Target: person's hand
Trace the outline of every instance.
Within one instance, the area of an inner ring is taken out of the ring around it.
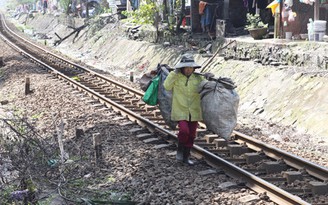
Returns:
[[[206,80],[210,80],[211,77],[212,79],[215,75],[213,73],[207,72],[208,73],[204,73],[204,76]]]

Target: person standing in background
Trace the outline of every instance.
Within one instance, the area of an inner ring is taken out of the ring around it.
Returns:
[[[48,5],[48,0],[43,0],[43,13],[44,15],[47,11]]]
[[[201,16],[201,21],[200,21],[203,33],[204,32],[209,32],[210,30],[211,20],[212,16],[211,13],[210,8],[207,2],[201,1],[199,3],[199,13]]]

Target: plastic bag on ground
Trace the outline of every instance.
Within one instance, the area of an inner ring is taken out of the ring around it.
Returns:
[[[229,140],[233,130],[237,123],[237,116],[239,101],[239,96],[236,92],[232,87],[228,87],[224,84],[216,81],[203,81],[199,87],[199,91],[201,98],[201,104],[204,123],[207,125],[207,129],[222,137],[227,140]]]

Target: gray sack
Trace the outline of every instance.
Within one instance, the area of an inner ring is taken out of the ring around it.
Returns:
[[[201,98],[201,103],[203,119],[207,127],[207,129],[222,137],[227,140],[230,138],[231,134],[237,123],[237,114],[239,102],[239,97],[235,90],[226,86],[225,84],[215,81],[203,81],[199,87],[199,91]]]
[[[158,102],[160,111],[163,118],[167,126],[168,125],[171,129],[175,129],[177,125],[177,122],[171,120],[172,99],[172,92],[170,91],[165,90],[164,85],[163,85],[165,80],[169,73],[169,68],[167,65],[163,64],[159,64],[158,66],[158,70],[157,70],[160,75],[160,80],[158,90]]]

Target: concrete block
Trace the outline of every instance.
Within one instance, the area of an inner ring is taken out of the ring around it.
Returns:
[[[145,110],[148,111],[153,111],[157,109],[157,108],[153,106],[147,106],[149,105],[145,106]]]
[[[130,133],[134,133],[134,134],[138,132],[144,131],[145,129],[141,127],[139,128],[133,128],[129,130]]]
[[[303,179],[302,174],[301,172],[295,171],[288,171],[284,173],[283,176],[284,177],[286,178],[288,183],[290,184],[296,180],[301,180]]]
[[[238,199],[241,203],[246,203],[260,200],[260,197],[257,195],[249,195],[242,197]]]
[[[238,185],[234,182],[223,182],[225,183],[221,183],[219,186],[219,188],[226,190],[227,189],[232,188],[236,188],[237,186]]]
[[[230,150],[230,155],[231,157],[235,155],[240,155],[246,153],[248,151],[247,147],[241,146],[243,145],[229,144],[228,147],[229,152]]]
[[[219,139],[214,139],[214,141],[213,141],[216,146],[216,148],[223,147],[227,146],[227,141],[225,139],[217,138]]]
[[[286,170],[287,168],[288,167],[284,164],[280,164],[279,162],[264,162],[264,167],[266,171],[267,174],[272,173],[278,173]]]
[[[122,123],[121,126],[135,125],[137,123],[130,121],[124,123]]]
[[[195,138],[196,137],[197,138],[198,137],[203,133],[209,131],[206,129],[197,129],[196,134]]]
[[[172,156],[176,156],[176,153],[178,152],[174,151],[172,152],[170,152],[165,155]]]
[[[264,157],[257,153],[246,153],[244,154],[246,161],[247,164],[252,164],[262,160],[263,158],[264,160]]]
[[[158,138],[149,138],[142,141],[145,143],[154,144],[159,144],[160,142]]]
[[[154,145],[156,146],[153,148],[158,149],[166,148],[172,146],[169,144],[157,144],[159,145]]]
[[[322,182],[318,182],[312,181],[313,182],[309,182],[311,189],[313,195],[323,195],[328,194],[328,184]]]
[[[204,138],[206,139],[207,143],[212,143],[214,140],[215,139],[219,138],[218,137],[218,135],[214,134],[210,135],[205,135]]]
[[[149,133],[143,133],[136,136],[136,137],[141,140],[143,140],[151,137],[153,135]]]
[[[76,138],[78,139],[82,138],[83,135],[84,137],[84,130],[81,128],[76,128],[75,133]]]
[[[207,169],[209,170],[199,171],[198,174],[202,176],[213,174],[216,174],[217,172],[218,171],[211,169]]]
[[[161,115],[160,110],[156,110],[152,111],[152,113],[156,118],[156,116],[160,116]]]

